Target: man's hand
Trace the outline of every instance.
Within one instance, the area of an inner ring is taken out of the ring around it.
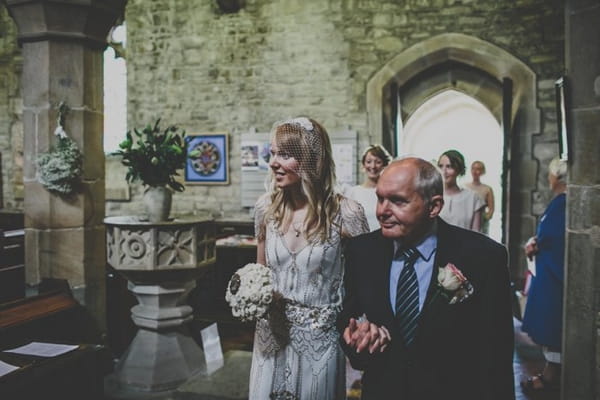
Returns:
[[[359,321],[351,317],[348,325],[343,332],[343,337],[347,345],[355,349],[358,354],[367,349],[371,354],[378,351],[383,352],[391,340],[391,337],[388,330],[383,326],[378,326],[361,317]]]
[[[531,260],[532,260],[534,255],[538,253],[537,238],[534,236],[529,239],[525,245],[525,253],[527,257]]]

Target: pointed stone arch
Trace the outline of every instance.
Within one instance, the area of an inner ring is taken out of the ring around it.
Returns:
[[[540,132],[540,111],[537,107],[537,79],[535,73],[524,63],[515,56],[495,45],[475,37],[458,33],[445,33],[417,43],[394,57],[379,70],[367,83],[367,124],[371,139],[388,145],[395,142],[390,138],[395,134],[394,123],[391,116],[406,114],[406,110],[389,110],[395,106],[393,96],[420,79],[428,71],[439,69],[452,73],[461,73],[465,76],[479,76],[487,84],[497,85],[496,95],[490,95],[494,90],[479,90],[483,87],[475,83],[475,77],[461,89],[481,102],[501,121],[510,123],[505,139],[509,157],[506,162],[507,184],[507,198],[505,202],[507,216],[506,243],[511,251],[511,263],[513,276],[520,276],[523,271],[521,265],[520,243],[536,222],[531,213],[531,192],[535,190],[538,165],[532,158],[532,135]],[[452,78],[412,90],[413,104],[422,103],[434,94],[452,87]],[[502,87],[505,82],[511,83],[512,100],[510,104],[510,118],[502,118],[502,111],[498,106],[502,104]],[[390,86],[396,91],[389,91]]]
[[[528,121],[524,127],[527,132],[539,132],[540,122],[540,115],[535,103],[536,95],[536,75],[528,66],[511,54],[493,44],[472,36],[456,33],[446,33],[431,38],[412,46],[396,56],[382,67],[369,81],[367,85],[367,108],[369,132],[374,136],[383,136],[383,88],[391,82],[395,82],[398,86],[402,86],[415,76],[431,67],[450,61],[458,62],[484,72],[500,81],[506,78],[510,79],[513,83],[512,121],[514,124],[518,115]]]

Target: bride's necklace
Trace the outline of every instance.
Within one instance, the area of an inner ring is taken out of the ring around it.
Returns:
[[[296,210],[291,216],[288,228],[289,231],[290,227],[293,232],[295,237],[298,238],[302,235],[305,229],[304,225],[306,214],[305,208],[300,210]]]
[[[297,238],[301,235],[302,231],[302,222],[293,222],[291,225],[292,228],[295,234],[296,239]]]

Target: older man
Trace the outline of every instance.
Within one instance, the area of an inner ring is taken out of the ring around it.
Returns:
[[[363,370],[363,399],[379,400],[392,399],[421,400],[437,399],[506,400],[514,399],[512,360],[514,340],[506,249],[486,236],[447,224],[438,215],[443,206],[443,191],[442,178],[434,166],[422,159],[408,158],[392,162],[382,173],[377,184],[377,216],[382,229],[349,240],[346,249],[346,294],[338,324],[342,345],[354,368]]]

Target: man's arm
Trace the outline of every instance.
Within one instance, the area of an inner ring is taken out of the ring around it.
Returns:
[[[482,307],[482,331],[485,347],[481,353],[481,361],[484,373],[484,381],[485,399],[496,400],[511,400],[515,398],[514,387],[513,362],[514,342],[514,333],[509,273],[507,262],[507,252],[504,247],[494,246],[487,256],[490,262],[486,282],[486,290],[484,294],[484,307]]]
[[[380,326],[368,321],[366,317],[362,316],[357,320],[351,317],[348,325],[344,330],[342,337],[342,339],[347,345],[358,353],[368,352],[370,354],[379,352],[383,352],[389,343],[391,337],[389,332],[385,326]]]
[[[349,359],[352,366],[356,369],[364,369],[365,365],[359,354],[347,343],[344,337],[346,331],[352,324],[350,319],[357,319],[360,311],[358,302],[356,285],[355,270],[355,257],[352,250],[355,246],[351,239],[346,242],[344,253],[344,296],[341,311],[336,322],[337,329],[340,335],[340,345]]]
[[[390,341],[390,337],[389,333],[385,327],[381,327],[369,322],[358,299],[358,286],[360,279],[357,275],[357,270],[356,255],[354,255],[352,249],[357,247],[349,243],[345,250],[344,296],[342,310],[337,320],[337,328],[340,335],[340,343],[343,349],[350,361],[353,368],[363,370],[366,368],[369,361],[374,356],[384,351]]]

